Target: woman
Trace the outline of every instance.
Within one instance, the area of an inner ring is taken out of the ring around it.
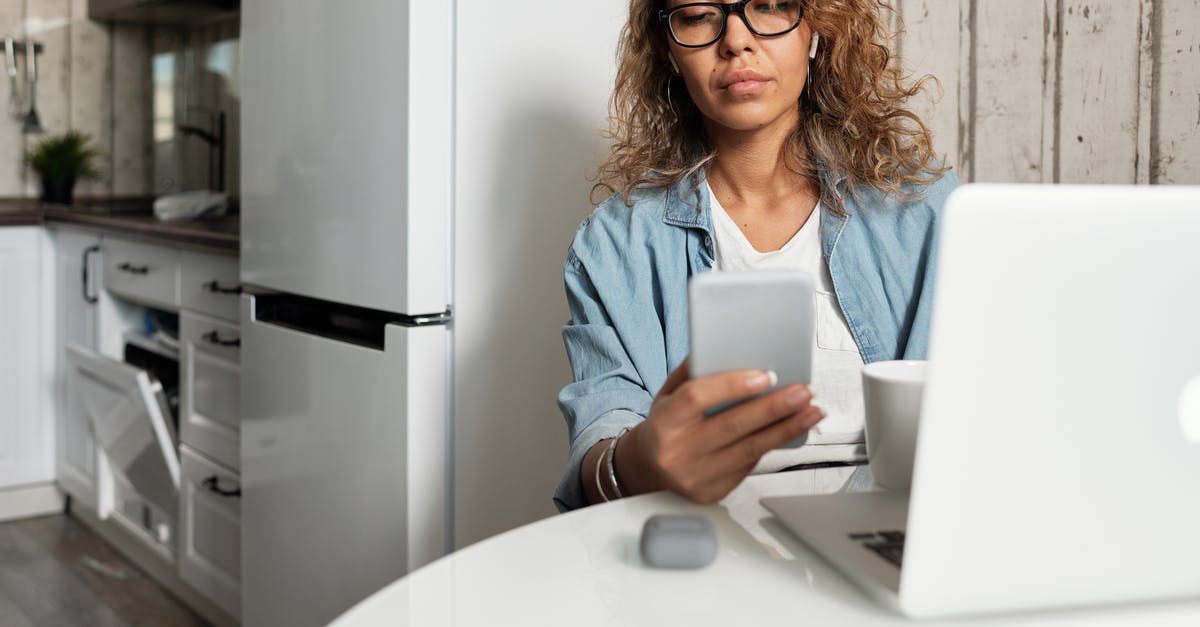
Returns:
[[[558,395],[571,438],[570,458],[554,497],[560,510],[666,488],[702,504],[721,500],[750,473],[804,468],[818,475],[816,491],[834,491],[865,458],[860,373],[863,362],[900,358],[924,358],[928,333],[937,213],[957,179],[935,159],[929,129],[904,106],[928,78],[911,85],[890,63],[884,0],[744,0],[728,3],[697,3],[686,0],[633,0],[618,50],[618,73],[612,101],[614,148],[600,171],[598,188],[614,192],[578,229],[563,270],[572,320],[562,329],[575,380]],[[787,386],[706,419],[704,408],[769,389],[770,372],[732,372],[688,380],[686,279],[700,271],[766,269],[810,271],[817,287],[814,377],[810,386]],[[798,448],[775,449],[807,432],[807,442]]]

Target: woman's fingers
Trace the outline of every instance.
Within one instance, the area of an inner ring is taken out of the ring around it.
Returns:
[[[744,480],[764,454],[800,436],[823,418],[821,410],[815,406],[808,406],[804,410],[777,422],[721,450],[709,453],[698,458],[686,471],[675,476],[668,486],[674,491],[698,503],[714,503],[724,498]]]
[[[709,455],[708,464],[716,474],[726,474],[748,466],[753,467],[763,455],[793,440],[809,430],[824,418],[822,411],[817,406],[808,406],[803,410],[754,433],[720,450]]]
[[[773,384],[774,378],[772,374],[761,370],[742,370],[727,372],[686,381],[664,397],[665,410],[664,414],[671,417],[671,421],[679,423],[696,422],[703,420],[703,412],[712,407],[761,393]]]
[[[689,358],[685,358],[681,364],[673,371],[669,375],[660,390],[659,395],[672,393],[682,384],[688,380],[689,376]]]
[[[814,397],[805,385],[791,385],[724,411],[709,418],[696,427],[696,445],[700,452],[710,452],[722,449],[784,418],[801,412],[807,408]]]
[[[685,359],[668,377],[656,397],[647,420],[630,434],[618,454],[628,460],[632,454],[644,473],[655,478],[648,485],[669,488],[694,501],[708,503],[719,501],[741,482],[763,454],[799,436],[823,417],[819,409],[811,405],[812,395],[806,386],[792,385],[740,404],[706,419],[703,413],[710,408],[763,393],[775,382],[772,374],[759,370],[733,371],[689,380],[689,362]]]

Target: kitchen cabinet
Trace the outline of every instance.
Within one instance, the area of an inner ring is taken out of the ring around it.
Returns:
[[[44,318],[51,313],[45,305],[43,273],[43,253],[47,247],[43,228],[30,227],[6,227],[0,230],[0,330],[0,411],[0,488],[12,487],[52,481],[54,476],[54,428],[50,418],[53,399],[50,393],[48,372],[50,355],[45,349],[53,325]]]
[[[239,616],[241,600],[241,489],[238,475],[192,450],[185,444],[181,449],[183,478],[180,497],[180,512],[181,520],[179,562],[180,573],[183,579],[214,601],[234,617]]]
[[[233,618],[240,614],[239,390],[240,376],[238,305],[240,292],[237,257],[143,238],[114,236],[81,228],[54,226],[60,402],[57,471],[60,486],[106,521],[114,522],[173,573],[174,585],[188,587]]]
[[[146,535],[151,542],[168,543],[175,527],[180,471],[175,435],[163,384],[159,378],[132,364],[117,360],[79,346],[67,346],[67,377],[71,394],[90,423],[98,449],[113,473],[113,495],[108,495],[102,487],[99,491],[99,513],[103,518],[116,511],[135,532]]]
[[[100,237],[96,234],[65,228],[56,228],[50,232],[55,251],[55,286],[57,304],[55,353],[59,364],[66,364],[65,355],[68,345],[97,350],[97,315],[100,285],[98,274],[99,268]],[[97,509],[96,459],[94,438],[91,425],[79,402],[79,396],[70,392],[71,381],[65,368],[57,379],[59,405],[57,410],[55,469],[58,482],[64,491],[93,509]]]
[[[239,411],[240,361],[240,335],[237,324],[186,311],[181,315],[180,338],[182,349],[181,426],[181,440],[185,444],[232,469],[240,467],[239,453],[240,424]]]

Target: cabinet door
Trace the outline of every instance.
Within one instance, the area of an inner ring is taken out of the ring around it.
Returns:
[[[70,392],[71,381],[67,376],[66,346],[72,345],[93,350],[97,348],[97,302],[100,289],[100,240],[98,236],[66,229],[53,229],[52,234],[55,249],[57,312],[56,352],[58,365],[57,392],[59,403],[56,438],[56,474],[61,488],[95,510],[97,501],[95,444],[91,425],[77,395]]]
[[[40,227],[7,227],[0,230],[0,380],[0,488],[53,480],[53,451],[52,426],[49,422],[49,398],[43,398],[44,382],[42,344],[43,333],[41,260],[43,231]]]
[[[181,447],[182,481],[179,506],[181,525],[180,529],[179,566],[181,577],[235,617],[240,615],[241,593],[241,523],[240,480],[237,474],[209,460],[185,446]]]
[[[180,471],[173,426],[161,384],[145,371],[79,347],[69,346],[66,354],[71,403],[78,403],[83,413],[91,423],[98,447],[103,450],[113,472],[121,476],[137,493],[139,497],[167,513],[174,512],[177,505]],[[102,518],[108,514],[105,508],[98,508]]]
[[[180,337],[182,347],[181,426],[181,441],[196,450],[233,469],[240,468],[239,452],[240,422],[239,402],[240,364],[240,333],[237,325],[185,311],[181,316]]]

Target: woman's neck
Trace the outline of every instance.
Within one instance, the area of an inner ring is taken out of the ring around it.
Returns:
[[[811,185],[807,179],[788,166],[786,147],[792,129],[791,125],[773,124],[763,128],[745,131],[709,128],[709,136],[717,155],[707,170],[708,180],[724,201],[726,197],[732,205],[748,206],[771,204],[778,199],[795,196],[799,188],[806,189]]]
[[[753,131],[733,132],[728,131],[709,136],[718,155],[707,169],[708,180],[724,203],[739,207],[773,206],[781,199],[794,197],[798,194],[816,196],[812,182],[790,167],[785,148],[791,131],[764,128]]]
[[[750,131],[731,131],[725,128],[709,136],[718,155],[707,169],[708,182],[721,205],[739,227],[755,249],[763,252],[780,249],[805,224],[815,208],[819,195],[817,184],[789,167],[785,148],[790,134],[790,127],[782,129],[767,127]]]

